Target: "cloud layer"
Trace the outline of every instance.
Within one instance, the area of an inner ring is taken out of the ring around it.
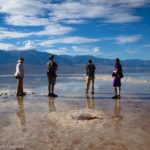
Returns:
[[[35,48],[41,48],[44,50],[48,48],[55,52],[59,49],[59,53],[68,53],[69,47],[73,53],[79,52],[81,53],[102,54],[101,46],[102,42],[111,42],[115,45],[123,45],[135,43],[142,39],[144,37],[141,33],[135,32],[128,34],[119,32],[114,35],[114,34],[102,37],[103,34],[99,34],[95,33],[96,36],[91,35],[85,34],[83,24],[85,27],[96,20],[96,23],[89,28],[89,30],[93,30],[94,26],[107,25],[113,26],[114,25],[118,26],[131,24],[132,23],[138,23],[143,20],[143,16],[138,14],[135,10],[148,6],[150,2],[149,0],[108,0],[110,1],[102,0],[62,0],[64,1],[56,0],[58,1],[52,0],[0,0],[0,15],[1,19],[0,32],[0,49],[9,50],[17,49],[18,50],[22,50]],[[20,44],[14,43],[11,41],[20,39]],[[99,42],[99,46],[95,45],[91,49],[91,44],[94,44]],[[57,48],[55,46],[62,44],[62,48]],[[148,46],[142,46],[148,48],[150,43],[143,43]],[[87,46],[87,50],[83,48],[82,46]],[[127,52],[131,51],[129,47],[126,51]],[[79,25],[82,25],[82,28],[80,29]],[[82,34],[79,33],[84,31]]]
[[[19,26],[38,26],[47,25],[52,21],[58,21],[58,22],[66,20],[67,24],[70,19],[70,24],[72,20],[77,21],[77,20],[92,19],[98,18],[103,20],[104,21],[114,23],[125,23],[138,21],[142,18],[141,17],[134,14],[132,10],[136,8],[144,6],[149,3],[149,0],[123,0],[125,1],[119,0],[109,0],[109,2],[104,0],[84,0],[76,1],[68,0],[57,3],[53,3],[52,1],[40,0],[24,0],[26,1],[18,0],[0,0],[0,13],[2,13],[6,14],[5,21],[7,24]]]

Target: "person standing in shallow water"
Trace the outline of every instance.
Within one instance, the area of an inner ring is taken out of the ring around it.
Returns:
[[[57,63],[54,62],[54,55],[51,55],[49,58],[49,62],[47,63],[48,67],[47,75],[48,77],[48,93],[49,91],[48,96],[54,97],[58,97],[57,96],[54,92],[54,88],[56,80],[57,74],[56,76],[57,67],[58,67]]]
[[[24,73],[24,69],[23,62],[24,64],[24,59],[22,56],[18,61],[17,65],[16,66],[15,79],[16,77],[17,83],[16,96],[24,96],[25,94],[25,92],[23,90],[23,85]]]
[[[116,99],[117,99],[121,97],[121,78],[123,78],[123,75],[122,66],[120,62],[120,59],[118,58],[116,58],[115,63],[115,67],[112,74],[113,80],[113,85],[115,93],[115,95],[111,98]]]
[[[95,72],[96,68],[94,64],[93,64],[91,59],[89,59],[88,64],[86,66],[86,84],[85,93],[87,94],[89,89],[90,83],[91,81],[92,83],[92,94],[94,94],[94,86]]]

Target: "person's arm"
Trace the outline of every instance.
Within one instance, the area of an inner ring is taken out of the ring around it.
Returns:
[[[118,67],[116,63],[114,70],[112,71],[115,73],[119,72],[118,71]]]

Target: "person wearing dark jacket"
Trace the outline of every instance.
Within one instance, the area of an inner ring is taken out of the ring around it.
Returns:
[[[89,89],[90,83],[91,81],[92,83],[92,94],[94,94],[94,86],[95,72],[96,68],[94,64],[93,64],[91,59],[89,59],[88,64],[86,66],[86,84],[85,93],[87,94]]]
[[[54,97],[58,97],[57,96],[54,92],[54,88],[56,80],[57,74],[56,76],[57,67],[58,67],[56,62],[54,62],[54,55],[51,55],[49,58],[49,62],[47,63],[48,67],[47,75],[48,77],[48,93],[49,91],[48,96]]]

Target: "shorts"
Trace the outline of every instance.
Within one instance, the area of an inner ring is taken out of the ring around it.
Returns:
[[[55,76],[49,77],[51,76],[48,76],[48,80],[49,84],[51,84],[55,85],[56,81],[56,77]]]
[[[86,80],[87,82],[94,81],[95,77],[93,76],[86,76]]]

